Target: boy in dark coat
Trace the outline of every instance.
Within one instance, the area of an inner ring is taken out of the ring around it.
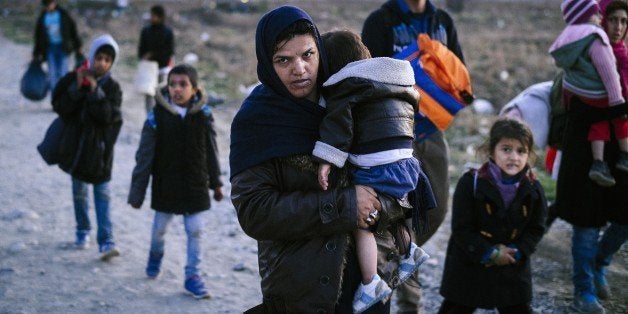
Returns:
[[[108,184],[111,178],[114,145],[117,139],[122,123],[122,117],[120,109],[122,98],[122,92],[119,85],[111,76],[110,70],[118,53],[118,45],[110,35],[102,35],[92,42],[89,52],[89,66],[80,68],[64,76],[59,82],[53,93],[52,103],[54,111],[58,113],[64,124],[64,128],[59,149],[59,167],[72,176],[72,183],[75,215],[77,223],[76,240],[75,244],[79,248],[87,248],[89,241],[90,222],[88,212],[88,183],[94,184],[94,198],[98,228],[97,240],[102,259],[106,260],[119,254],[115,247],[109,213],[109,204],[110,198]]]
[[[210,296],[200,276],[201,242],[203,228],[204,212],[210,208],[209,188],[214,191],[214,199],[219,202],[223,197],[217,151],[216,136],[213,126],[213,118],[210,108],[205,103],[202,91],[198,88],[198,76],[196,70],[188,65],[178,65],[172,69],[168,75],[168,84],[157,96],[157,105],[149,114],[143,129],[140,143],[136,156],[137,163],[133,171],[131,187],[128,202],[133,208],[141,208],[149,179],[152,175],[152,194],[151,207],[155,210],[149,255],[146,271],[147,277],[154,278],[158,276],[164,252],[166,228],[175,215],[182,215],[187,236],[187,263],[185,267],[185,289],[196,298],[209,298]]]

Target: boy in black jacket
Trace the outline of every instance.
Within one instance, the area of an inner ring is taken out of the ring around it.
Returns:
[[[53,93],[52,103],[54,111],[58,113],[64,124],[59,150],[59,167],[72,176],[72,185],[75,215],[77,226],[75,246],[82,249],[86,248],[89,242],[90,222],[88,212],[88,183],[94,184],[94,200],[98,227],[97,240],[102,261],[118,255],[113,238],[109,204],[110,198],[108,184],[110,180],[113,160],[113,149],[122,124],[122,117],[120,109],[122,98],[122,92],[119,85],[111,76],[110,70],[118,53],[118,45],[110,35],[102,35],[93,41],[90,48],[88,58],[89,63],[63,77],[59,82]]]

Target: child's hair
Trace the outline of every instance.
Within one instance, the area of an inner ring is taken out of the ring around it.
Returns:
[[[171,69],[168,74],[167,81],[169,82],[170,77],[174,74],[181,75],[186,75],[189,79],[194,89],[198,87],[198,76],[197,72],[193,66],[186,64],[179,64]]]
[[[351,62],[371,58],[371,55],[367,47],[363,44],[359,35],[350,30],[335,30],[321,35],[327,55],[329,70],[332,75]]]
[[[277,52],[281,48],[279,44],[285,41],[287,41],[299,35],[310,35],[314,38],[318,37],[317,36],[317,30],[313,24],[306,20],[299,20],[284,29],[276,38],[275,43],[273,49],[273,54]]]
[[[42,0],[41,2],[43,6],[47,6],[56,0]]]
[[[99,53],[103,53],[111,57],[114,61],[116,57],[116,53],[114,48],[110,45],[101,45],[96,51],[94,55],[94,56],[98,54]]]
[[[503,139],[513,139],[519,141],[528,151],[528,162],[531,166],[537,157],[532,146],[534,145],[533,136],[530,128],[523,122],[517,119],[504,117],[496,120],[490,130],[489,137],[485,143],[479,148],[479,151],[483,152],[489,157],[494,151],[498,143]]]
[[[164,18],[165,16],[165,10],[163,6],[159,5],[155,5],[151,7],[150,12],[152,14],[160,18]]]
[[[607,16],[614,12],[618,10],[623,10],[627,12],[628,12],[628,4],[624,1],[617,0],[609,3],[605,10],[604,15]]]

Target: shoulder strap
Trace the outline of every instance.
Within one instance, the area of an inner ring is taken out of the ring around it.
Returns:
[[[149,126],[153,129],[156,129],[157,125],[155,116],[154,109],[153,109],[149,111],[147,115],[147,122]]]
[[[473,193],[474,197],[476,196],[477,184],[478,175],[478,171],[476,170],[474,170],[474,178],[473,189]]]

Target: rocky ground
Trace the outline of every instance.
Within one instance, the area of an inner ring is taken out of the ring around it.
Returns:
[[[20,26],[20,12],[9,8],[34,8],[39,1],[26,1],[9,4],[2,1],[4,19],[0,23],[0,96],[0,241],[0,313],[136,313],[238,313],[260,302],[255,241],[245,235],[239,226],[229,198],[217,203],[207,212],[202,274],[213,297],[209,300],[197,301],[186,295],[183,289],[183,267],[185,263],[185,233],[180,220],[175,220],[169,230],[163,272],[157,280],[146,280],[144,269],[148,249],[152,212],[146,204],[138,211],[125,204],[141,126],[145,117],[142,97],[133,92],[134,54],[141,13],[149,4],[143,1],[131,1],[132,7],[121,16],[105,15],[98,10],[75,10],[85,40],[105,30],[97,21],[106,21],[107,30],[119,39],[123,52],[113,71],[124,91],[123,111],[124,125],[116,147],[111,187],[114,233],[122,255],[109,263],[100,262],[94,241],[88,250],[78,251],[73,249],[74,221],[69,176],[57,168],[47,166],[34,149],[54,116],[48,98],[40,102],[29,102],[19,95],[19,78],[28,63],[31,47],[29,43],[17,44],[6,37],[20,40],[24,34],[5,25]],[[472,77],[477,79],[476,94],[499,105],[533,82],[550,79],[545,45],[559,32],[559,23],[546,20],[560,18],[555,12],[558,1],[533,1],[516,15],[508,9],[524,2],[468,0],[465,11],[455,14]],[[173,1],[161,1],[174,11],[173,20],[182,43],[176,56],[180,61],[191,51],[201,57],[199,66],[210,89],[228,98],[225,104],[214,108],[220,145],[226,196],[230,193],[228,174],[229,129],[231,120],[241,101],[238,86],[254,83],[254,63],[252,59],[252,30],[260,13],[227,13],[206,9],[194,11],[182,3],[176,10]],[[533,259],[534,313],[569,313],[568,306],[572,300],[570,238],[570,226],[558,220],[541,242]],[[460,114],[447,134],[452,147],[451,177],[455,180],[461,172],[466,161],[475,161],[472,147],[481,140],[492,117],[478,115],[468,108]],[[293,1],[306,8],[320,24],[323,31],[338,25],[359,30],[368,12],[379,5],[382,1],[319,1]],[[435,313],[442,299],[438,293],[449,232],[449,218],[424,248],[433,256],[422,268],[420,276],[426,313]],[[628,249],[624,246],[609,269],[609,280],[614,298],[604,303],[608,313],[628,313]],[[205,43],[200,39],[205,31],[210,37]],[[268,7],[284,1],[266,1]],[[243,73],[237,81],[232,78],[238,71]],[[95,6],[103,1],[83,1]],[[90,213],[95,227],[93,208]]]

